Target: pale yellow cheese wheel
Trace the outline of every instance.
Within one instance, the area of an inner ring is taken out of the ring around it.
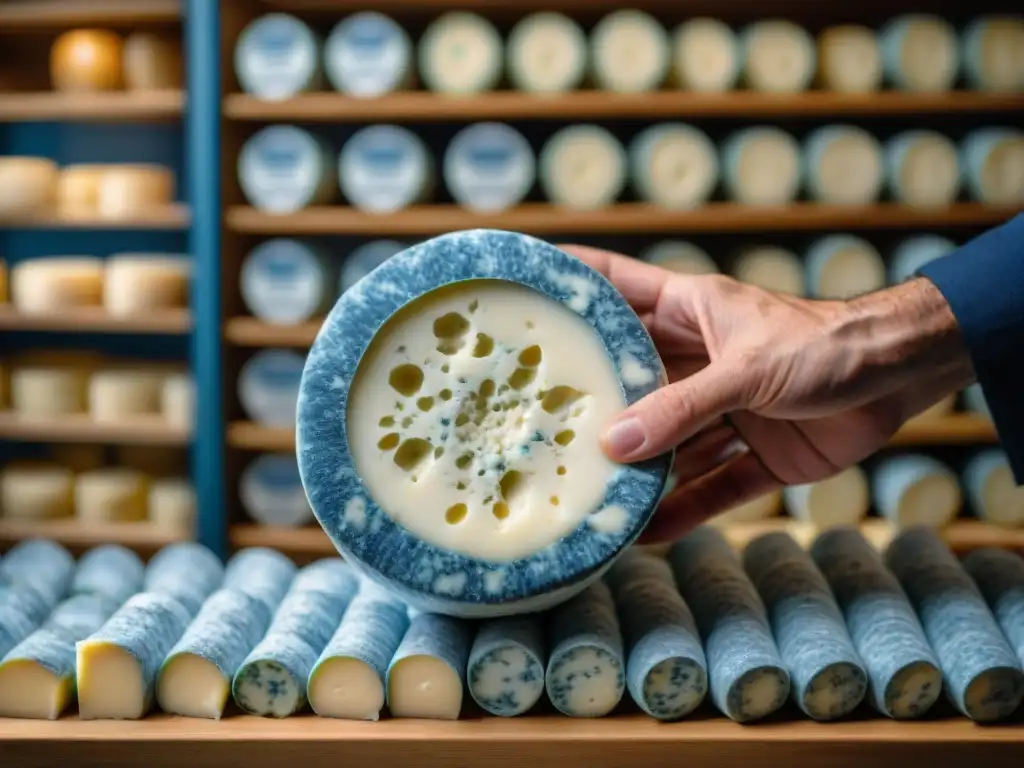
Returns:
[[[190,482],[183,478],[167,478],[155,481],[150,486],[148,502],[148,515],[150,523],[160,529],[187,532],[191,532],[194,527],[196,500],[194,488]]]
[[[147,517],[149,482],[145,475],[134,470],[123,468],[106,468],[79,474],[76,479],[74,491],[75,516],[86,522],[126,522],[143,521]]]
[[[54,418],[67,415],[80,414],[86,412],[88,380],[88,370],[78,366],[50,366],[18,365],[11,371],[11,401],[13,411],[19,416],[31,418]]]
[[[159,411],[162,377],[158,371],[136,368],[119,367],[95,372],[90,378],[89,387],[89,412],[92,419],[98,423],[129,423],[135,416],[156,415]]]
[[[173,172],[167,167],[149,164],[111,165],[101,176],[98,189],[97,202],[97,212],[102,218],[119,219],[129,219],[166,206],[173,201],[175,193],[175,181]]]
[[[121,37],[112,31],[93,29],[79,29],[64,33],[58,37],[51,48],[50,59],[51,82],[55,91],[85,93],[118,90],[123,87],[122,66],[123,44]]]
[[[125,254],[112,254],[106,261],[105,279],[103,293],[103,304],[109,314],[120,316],[151,312],[160,309],[187,307],[191,272],[191,261],[187,256],[168,254]]]
[[[62,169],[57,179],[56,200],[57,211],[63,216],[71,217],[96,215],[98,200],[100,181],[108,166],[97,164],[73,164]]]
[[[123,53],[124,81],[126,89],[140,91],[169,90],[181,89],[183,84],[183,61],[181,41],[175,38],[150,32],[134,32],[125,40]]]
[[[103,262],[99,258],[84,256],[60,256],[25,260],[15,265],[11,272],[11,284],[12,302],[20,313],[36,315],[57,313],[75,308],[100,306],[102,300],[103,280]]]
[[[5,519],[30,520],[41,520],[65,517],[72,514],[74,475],[71,470],[52,464],[40,462],[13,462],[0,469],[0,513]]]
[[[187,373],[173,373],[164,379],[161,395],[161,413],[168,424],[180,428],[189,429],[193,426],[195,390],[193,378]]]
[[[0,157],[0,216],[32,214],[44,211],[53,205],[57,185],[58,171],[57,164],[47,158],[20,156]]]

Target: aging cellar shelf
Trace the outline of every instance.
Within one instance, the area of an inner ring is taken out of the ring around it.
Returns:
[[[0,32],[6,28],[21,29],[98,25],[115,26],[132,26],[140,24],[173,22],[180,19],[183,4],[182,0],[6,0],[0,4]]]
[[[159,91],[155,92],[121,92],[81,94],[46,92],[18,93],[0,93],[0,122],[47,121],[88,121],[93,123],[124,122],[155,122],[179,119],[183,114],[185,98],[181,91]]]
[[[263,322],[253,317],[236,317],[228,320],[225,325],[224,333],[226,340],[240,346],[255,347],[275,346],[306,347],[311,345],[322,324],[321,319],[294,325],[275,325]]]
[[[9,412],[0,412],[0,439],[27,442],[41,442],[186,446],[192,437],[189,430],[168,425],[160,418],[136,416],[128,423],[107,424],[94,422],[86,415],[66,415],[49,419],[25,418]]]
[[[101,523],[80,521],[75,519],[32,522],[0,518],[0,545],[13,544],[27,538],[41,537],[50,539],[71,548],[84,549],[108,543],[118,543],[137,551],[152,552],[175,542],[192,539],[191,533],[187,531],[175,531],[160,529],[147,522]]]
[[[0,331],[59,331],[65,333],[88,333],[93,332],[127,334],[158,334],[177,335],[189,333],[193,325],[191,314],[188,310],[161,310],[134,316],[112,316],[100,308],[80,308],[47,315],[28,315],[19,313],[10,305],[0,304]]]
[[[184,205],[169,205],[129,218],[107,218],[96,216],[69,216],[56,213],[41,213],[4,217],[0,216],[0,228],[33,230],[48,229],[75,230],[146,230],[169,231],[185,230],[190,224],[190,216],[188,207]]]

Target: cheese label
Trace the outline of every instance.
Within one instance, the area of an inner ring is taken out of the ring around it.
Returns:
[[[328,77],[335,89],[356,97],[376,97],[398,89],[408,75],[411,59],[411,45],[407,36],[400,26],[388,17],[376,12],[361,12],[348,17],[336,25],[327,40],[325,50],[325,66]]]
[[[360,130],[344,145],[339,162],[339,175],[343,192],[352,204],[359,208],[379,213],[393,212],[417,201],[427,186],[429,159],[426,148],[416,135],[401,126],[379,125]]]
[[[265,211],[273,213],[286,213],[301,209],[312,202],[323,185],[328,164],[325,150],[311,134],[296,127],[279,125],[267,128],[255,135],[244,145],[240,157],[239,177],[243,190],[252,203]]]
[[[258,19],[243,32],[236,51],[236,71],[242,88],[262,99],[271,100],[284,100],[303,90],[314,76],[318,66],[318,48],[316,40],[308,27],[299,20],[286,14],[271,14]]]
[[[477,210],[492,211],[503,210],[520,202],[532,187],[535,173],[535,162],[532,150],[524,137],[510,126],[492,123],[481,123],[466,128],[453,139],[445,155],[445,177],[453,197],[464,206]]]
[[[241,269],[241,291],[246,304],[252,313],[266,322],[286,324],[302,322],[312,317],[323,305],[326,289],[324,269],[317,254],[309,247],[298,241],[283,238],[268,241],[255,248],[246,259]]]
[[[249,360],[242,369],[239,381],[239,398],[243,408],[252,419],[269,427],[284,428],[293,426],[304,359],[300,354],[287,350],[264,350]]]

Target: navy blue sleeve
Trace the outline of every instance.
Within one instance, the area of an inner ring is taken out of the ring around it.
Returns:
[[[1024,213],[1006,223],[990,230],[963,245],[955,251],[922,267],[917,273],[931,280],[945,297],[960,327],[1002,444],[1008,456],[1018,483],[1024,484]]]

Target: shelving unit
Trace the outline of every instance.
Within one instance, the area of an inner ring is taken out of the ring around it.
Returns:
[[[180,119],[184,111],[185,97],[181,91],[161,91],[148,93],[126,93],[118,92],[82,95],[74,94],[57,94],[48,92],[0,93],[0,120],[7,122],[28,122],[54,120],[69,122],[73,121],[102,122],[160,122]]]
[[[151,313],[135,316],[113,316],[96,308],[81,308],[48,315],[27,315],[16,312],[11,306],[0,304],[0,331],[58,331],[62,333],[87,333],[92,332],[134,334],[164,334],[177,335],[189,333],[192,329],[191,311],[186,310],[156,310]]]

